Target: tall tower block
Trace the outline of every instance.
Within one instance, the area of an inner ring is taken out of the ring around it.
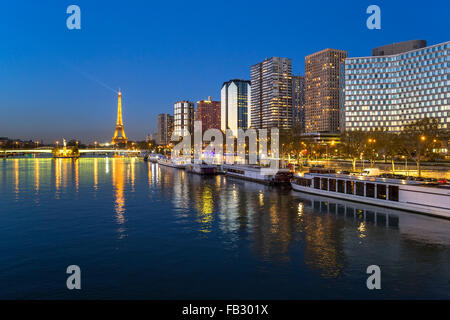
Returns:
[[[126,144],[128,140],[125,134],[124,129],[122,118],[122,109],[121,98],[122,94],[119,88],[118,97],[118,101],[117,120],[114,135],[112,139],[112,144],[124,143]]]

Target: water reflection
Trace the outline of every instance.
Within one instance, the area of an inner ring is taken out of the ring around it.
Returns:
[[[19,163],[19,159],[14,159],[14,185],[15,199],[18,200],[19,198],[19,188],[20,172]]]
[[[75,179],[74,177],[75,183],[75,189],[77,193],[79,190],[79,166],[80,162],[79,159],[77,159],[73,160],[73,161],[75,173]]]
[[[124,193],[126,168],[124,163],[122,159],[118,159],[114,158],[112,161],[112,178],[113,186],[115,194],[114,193],[115,199],[115,205],[116,219],[118,224],[122,225],[125,221],[124,212],[125,214],[125,198]]]
[[[76,161],[68,159],[7,159],[0,163],[0,200],[19,211],[17,198],[26,203],[29,194],[42,204],[51,198],[52,207],[78,206],[87,212],[84,222],[101,223],[101,228],[111,228],[112,232],[101,231],[91,237],[103,237],[99,243],[106,243],[127,237],[134,253],[145,257],[155,256],[168,266],[178,265],[179,259],[190,259],[199,254],[205,254],[205,260],[222,262],[221,256],[225,255],[224,264],[229,263],[232,256],[245,260],[240,266],[228,265],[233,274],[257,274],[262,277],[283,279],[287,275],[293,279],[302,274],[311,278],[332,279],[332,283],[353,277],[365,266],[372,264],[381,264],[405,284],[417,274],[422,274],[421,283],[427,282],[430,277],[444,279],[449,277],[448,258],[450,254],[450,221],[325,197],[310,195],[222,176],[204,177],[130,158],[81,158]],[[160,246],[168,245],[177,258],[159,254]],[[87,225],[84,236],[95,230]],[[176,247],[180,238],[187,246]],[[73,200],[77,191],[80,196],[74,205]],[[69,210],[63,219],[71,219]],[[109,217],[110,223],[105,223],[104,214]],[[197,269],[193,262],[186,265]],[[33,202],[30,210],[37,210]],[[155,240],[155,248],[148,244]],[[139,252],[143,247],[150,251]],[[366,276],[364,271],[358,280]],[[101,205],[102,211],[95,212]],[[31,220],[39,217],[33,214]],[[281,273],[273,274],[273,269]],[[189,247],[193,242],[196,248]]]
[[[61,174],[61,167],[62,159],[60,158],[54,160],[55,168],[54,166],[55,178],[55,198],[59,198],[59,192],[61,184],[62,179]]]
[[[94,190],[97,191],[98,189],[98,159],[96,158],[94,158]]]
[[[35,158],[34,161],[34,187],[36,196],[39,192],[40,182],[40,165],[39,161],[41,161],[37,158]]]

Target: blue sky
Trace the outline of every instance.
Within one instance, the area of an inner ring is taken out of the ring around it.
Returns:
[[[173,102],[183,99],[196,101],[210,97],[220,99],[220,89],[223,82],[233,78],[250,79],[249,67],[267,57],[276,56],[292,58],[294,74],[304,74],[304,56],[328,47],[347,50],[350,56],[370,56],[372,48],[389,43],[423,38],[432,44],[450,41],[449,1],[363,1],[234,1],[98,1],[73,0],[69,1],[10,1],[2,3],[0,14],[0,135],[15,138],[41,138],[48,142],[64,138],[75,138],[85,141],[109,141],[113,133],[116,115],[117,96],[98,82],[115,89],[122,88],[125,129],[128,136],[134,140],[144,139],[147,134],[156,130],[156,115],[163,112],[172,113]],[[366,7],[376,3],[381,9],[381,30],[367,30],[366,25]],[[81,9],[81,30],[68,30],[66,26],[66,7],[76,3]]]

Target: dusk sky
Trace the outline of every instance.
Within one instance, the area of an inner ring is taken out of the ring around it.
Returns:
[[[84,1],[80,0],[66,1],[3,1],[0,13],[1,28],[0,59],[0,136],[25,139],[42,139],[46,142],[75,138],[84,142],[111,141],[116,119],[117,94],[106,87],[122,90],[123,116],[126,135],[132,140],[144,140],[147,134],[156,131],[157,113],[172,113],[174,101],[187,99],[195,102],[210,96],[219,101],[221,84],[233,78],[250,79],[250,66],[270,56],[288,57],[292,59],[294,74],[304,74],[304,56],[326,48],[347,50],[350,56],[368,56],[374,47],[414,39],[426,39],[429,45],[450,40],[450,20],[448,16],[448,0],[410,1],[238,1]],[[81,30],[68,30],[66,26],[66,7],[76,3],[81,9]],[[366,26],[366,9],[371,3],[381,7],[381,30],[369,30]]]

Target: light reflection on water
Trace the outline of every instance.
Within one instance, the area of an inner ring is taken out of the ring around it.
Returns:
[[[0,204],[2,209],[0,217],[0,274],[0,282],[9,284],[0,297],[43,298],[69,297],[56,273],[75,262],[88,270],[90,284],[79,297],[100,298],[337,298],[448,298],[450,271],[450,221],[299,193],[222,176],[204,177],[132,158],[81,158],[77,160],[34,158],[0,160]],[[365,268],[372,264],[380,264],[383,274],[383,293],[369,292],[365,287]],[[25,275],[37,273],[41,276],[33,279]],[[119,279],[120,286],[110,279]]]

